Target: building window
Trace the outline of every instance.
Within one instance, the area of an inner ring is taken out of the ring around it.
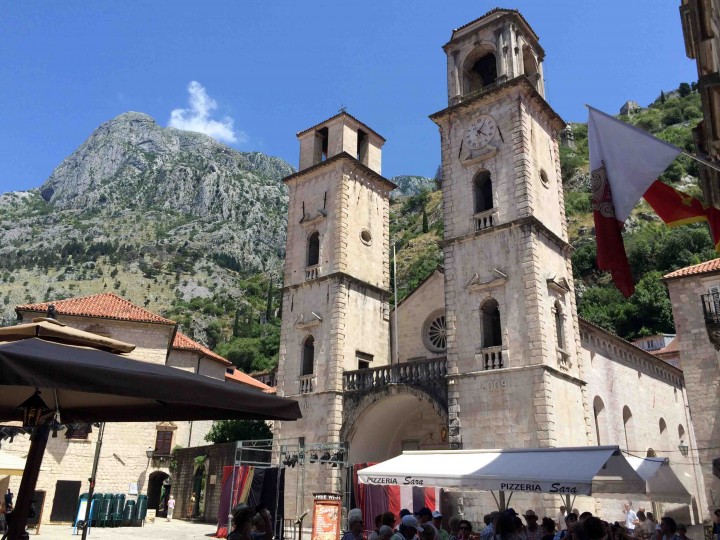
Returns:
[[[623,409],[623,420],[625,436],[625,440],[626,450],[630,451],[634,451],[636,448],[634,430],[634,423],[633,416],[629,408],[626,405]]]
[[[308,336],[305,340],[303,344],[302,365],[301,376],[309,375],[313,374],[314,360],[314,340],[313,336]]]
[[[80,424],[74,424],[68,425],[65,435],[66,439],[77,440],[87,440],[89,436],[92,431],[92,426],[88,423],[82,423]]]
[[[157,431],[156,437],[155,448],[155,456],[167,456],[171,455],[172,445],[173,431]]]
[[[554,315],[556,335],[557,345],[558,349],[564,350],[565,348],[564,321],[564,317],[561,304],[557,300],[554,305]]]
[[[319,232],[315,231],[310,235],[308,239],[307,252],[307,267],[314,266],[319,264],[319,255],[320,247]]]
[[[366,369],[370,368],[372,362],[374,357],[370,354],[364,353],[356,350],[356,357],[358,365],[357,369]]]
[[[366,165],[368,164],[368,145],[369,141],[368,134],[362,130],[358,130],[357,135],[357,147],[356,158],[362,163]]]
[[[495,55],[491,52],[487,52],[480,50],[470,55],[465,63],[465,75],[466,79],[465,83],[466,93],[472,92],[478,90],[495,83],[497,76],[497,65]]]
[[[447,333],[445,313],[442,309],[430,314],[424,322],[422,332],[422,336],[425,347],[431,352],[436,353],[445,353],[447,346]]]
[[[482,325],[482,344],[483,348],[502,346],[502,337],[499,307],[497,301],[491,298],[484,302],[481,307]]]
[[[549,179],[546,172],[545,173],[544,169],[540,169],[540,173],[539,173],[542,184],[545,188],[549,187]]]
[[[684,427],[680,424],[678,427],[678,439],[680,443],[684,442],[685,436],[685,432]]]
[[[493,208],[492,189],[491,174],[487,171],[480,171],[475,177],[473,181],[474,203],[474,210],[476,214],[482,212],[489,210]]]
[[[537,88],[538,74],[538,66],[534,56],[532,52],[529,47],[525,46],[523,48],[523,65],[524,75],[526,75],[534,86]]]
[[[607,443],[607,435],[606,412],[603,400],[599,396],[595,396],[593,403],[593,410],[594,414],[597,443],[599,446]]]
[[[329,146],[328,141],[329,131],[327,127],[323,127],[315,132],[314,155],[313,163],[316,164],[326,160],[328,157],[328,150]]]
[[[661,452],[666,452],[670,450],[669,439],[669,435],[666,423],[662,417],[659,421],[660,440],[661,446]]]

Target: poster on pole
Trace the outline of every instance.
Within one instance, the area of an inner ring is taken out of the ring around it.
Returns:
[[[342,511],[342,503],[340,495],[333,493],[315,493],[314,498],[312,528],[311,540],[338,540],[340,536]]]

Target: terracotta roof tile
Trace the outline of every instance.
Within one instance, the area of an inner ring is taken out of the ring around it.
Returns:
[[[683,268],[667,274],[663,277],[666,279],[670,279],[688,276],[720,271],[720,258],[719,258]]]
[[[80,316],[130,321],[168,324],[175,325],[174,321],[165,318],[134,304],[123,298],[113,293],[102,293],[93,295],[33,304],[20,305],[16,307],[16,312],[31,311],[46,313],[49,305],[53,303],[59,315]]]
[[[226,381],[231,381],[235,383],[244,384],[261,390],[267,393],[273,393],[277,390],[269,386],[237,369],[233,369],[232,373],[226,371],[225,376]]]
[[[179,331],[175,335],[172,346],[171,348],[175,350],[184,350],[197,351],[203,356],[225,365],[232,365],[231,362],[199,343],[193,340],[186,335]]]

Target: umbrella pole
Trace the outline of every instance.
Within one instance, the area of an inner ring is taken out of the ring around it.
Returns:
[[[86,540],[89,527],[89,523],[92,501],[96,479],[97,471],[103,439],[105,423],[104,422],[100,424],[96,446],[91,476],[89,484],[88,501],[86,507],[84,521],[85,525],[82,531],[82,540]]]
[[[23,474],[15,507],[12,513],[12,520],[10,521],[9,536],[9,540],[20,540],[25,530],[31,504],[39,474],[50,430],[48,425],[43,424],[36,427],[31,438],[31,443],[26,461],[26,466]]]

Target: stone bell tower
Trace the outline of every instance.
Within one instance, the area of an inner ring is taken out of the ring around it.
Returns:
[[[381,176],[381,149],[385,141],[379,134],[347,113],[341,113],[298,134],[300,145],[300,171],[283,179],[289,190],[287,242],[285,261],[281,337],[278,372],[278,394],[299,400],[303,418],[296,422],[275,423],[274,430],[276,444],[303,445],[341,443],[343,372],[389,364],[389,192],[397,186]],[[308,507],[312,492],[339,491],[337,469],[306,465],[300,493],[295,494],[299,513]],[[286,495],[288,514],[292,513],[294,505]]]
[[[517,10],[497,9],[455,30],[444,48],[447,55],[448,107],[430,116],[440,129],[443,173],[445,296],[448,331],[449,423],[450,442],[456,447],[477,448],[580,446],[588,444],[587,409],[582,391],[579,338],[557,138],[566,125],[545,100],[542,65],[544,53],[532,28]]]

